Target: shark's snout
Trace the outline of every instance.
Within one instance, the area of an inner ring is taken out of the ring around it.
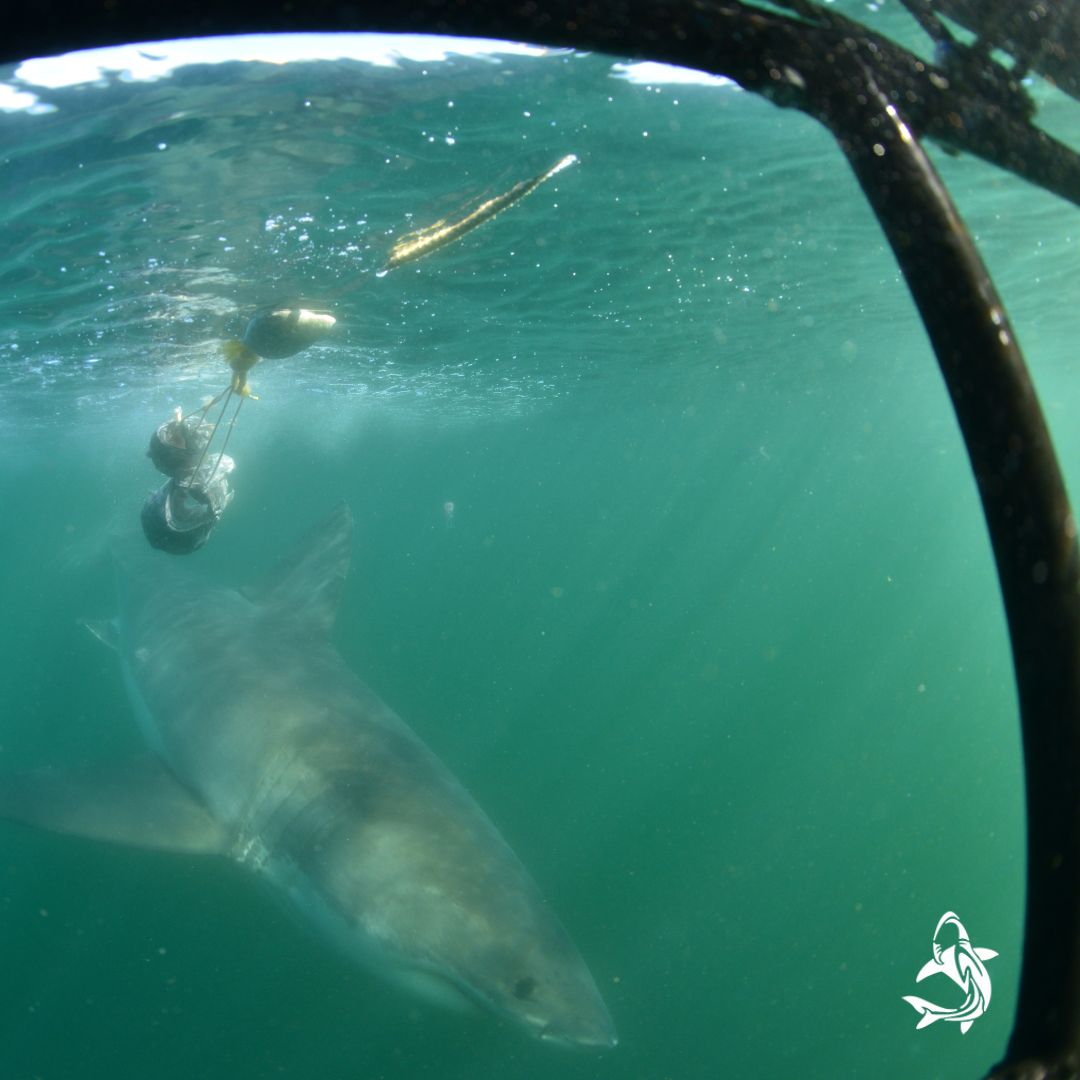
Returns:
[[[567,1000],[545,1011],[541,1009],[531,1013],[519,1014],[519,1020],[523,1020],[534,1036],[543,1042],[569,1048],[588,1049],[612,1049],[618,1044],[618,1036],[614,1023],[600,995],[591,984],[590,978],[589,994],[584,994],[577,1000]]]

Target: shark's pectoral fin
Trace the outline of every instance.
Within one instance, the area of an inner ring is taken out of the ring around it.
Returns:
[[[179,852],[222,854],[229,848],[225,833],[201,803],[166,768],[153,758],[139,758],[120,762],[99,763],[78,768],[38,770],[20,773],[0,773],[0,817],[56,832],[139,847]]]

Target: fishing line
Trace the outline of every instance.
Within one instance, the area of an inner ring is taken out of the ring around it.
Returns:
[[[203,448],[199,458],[190,475],[181,481],[181,485],[190,488],[201,469],[210,447],[223,419],[234,391],[231,385],[216,398],[205,406],[202,411],[204,419],[210,408],[224,395],[225,399],[221,411]],[[236,418],[235,413],[225,439],[226,445]],[[215,473],[220,464],[224,450],[224,445],[214,468]],[[241,395],[241,404],[244,399]]]

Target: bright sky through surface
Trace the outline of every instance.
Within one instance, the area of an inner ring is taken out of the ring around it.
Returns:
[[[193,39],[115,46],[22,61],[8,80],[0,83],[0,111],[52,112],[55,107],[41,102],[34,89],[104,84],[109,75],[126,82],[153,81],[168,77],[178,68],[188,65],[242,61],[281,64],[288,62],[351,59],[383,67],[396,67],[401,60],[436,63],[455,55],[487,58],[497,64],[501,55],[543,55],[552,51],[543,47],[506,41],[413,35],[355,34],[265,34]],[[613,74],[628,81],[652,84],[676,84],[731,85],[729,80],[689,69],[651,62],[613,64]]]

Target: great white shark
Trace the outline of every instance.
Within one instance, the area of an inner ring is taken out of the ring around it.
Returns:
[[[416,734],[348,668],[329,640],[352,552],[352,516],[342,504],[257,587],[239,590],[195,582],[167,556],[147,553],[140,569],[119,559],[120,614],[100,635],[117,648],[131,701],[149,752],[138,759],[72,769],[0,774],[0,816],[45,829],[141,847],[228,857],[270,882],[341,948],[392,979],[436,998],[477,1002],[546,1041],[590,1047],[614,1047],[616,1030],[585,962],[522,865],[476,802]]]

